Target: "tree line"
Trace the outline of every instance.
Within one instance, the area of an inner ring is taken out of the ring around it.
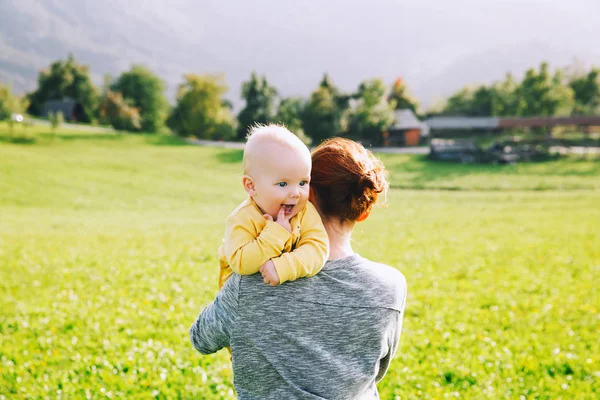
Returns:
[[[592,67],[590,71],[567,74],[564,70],[559,68],[552,72],[547,63],[543,62],[538,69],[532,68],[528,69],[520,83],[511,74],[507,74],[503,80],[489,85],[472,86],[466,87],[455,93],[446,100],[434,112],[450,115],[479,116],[504,116],[519,117],[542,116],[594,115],[600,113],[600,69]]]
[[[237,115],[233,114],[232,104],[223,97],[229,89],[223,75],[211,74],[186,74],[178,87],[174,106],[170,106],[166,96],[166,85],[158,76],[143,65],[135,65],[117,77],[106,76],[102,88],[95,87],[91,80],[88,66],[81,64],[70,54],[66,60],[58,60],[39,73],[37,89],[19,99],[13,95],[8,87],[0,85],[0,119],[6,118],[10,113],[26,111],[33,115],[40,116],[47,101],[56,99],[73,98],[80,106],[80,122],[110,124],[116,129],[134,132],[159,132],[170,131],[178,135],[218,140],[243,140],[249,126],[255,123],[278,122],[287,126],[305,141],[317,143],[330,136],[341,135],[381,145],[384,132],[393,124],[395,109],[410,109],[418,114],[419,102],[410,95],[403,80],[398,77],[389,88],[381,79],[371,79],[361,82],[356,91],[348,93],[341,91],[326,73],[309,98],[293,97],[282,98],[276,88],[269,83],[265,77],[253,72],[247,81],[242,83],[241,96],[245,105]],[[433,114],[473,116],[543,116],[600,113],[600,86],[599,69],[567,75],[562,69],[550,71],[547,63],[542,63],[538,69],[530,68],[519,83],[510,73],[502,81],[476,87],[465,87],[420,116],[424,117]]]

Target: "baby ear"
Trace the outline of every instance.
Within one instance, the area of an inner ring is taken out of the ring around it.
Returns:
[[[256,194],[255,185],[251,177],[245,174],[242,178],[242,183],[244,188],[250,197],[254,196]]]

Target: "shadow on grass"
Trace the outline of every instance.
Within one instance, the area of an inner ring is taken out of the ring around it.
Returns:
[[[157,134],[141,133],[119,132],[112,133],[102,132],[74,132],[70,133],[60,130],[55,133],[48,131],[31,134],[26,132],[11,134],[7,132],[0,132],[0,142],[5,142],[25,144],[32,144],[36,143],[45,144],[55,141],[72,142],[105,141],[114,142],[125,141],[132,138],[138,138],[150,145],[159,146],[192,146],[192,144],[187,142],[184,138],[168,134]]]
[[[400,182],[392,182],[391,186],[395,188],[405,188],[424,189],[433,182],[440,182],[449,181],[464,176],[482,172],[489,173],[488,166],[457,164],[449,162],[437,161],[430,160],[425,156],[412,156],[405,159],[405,161],[397,164],[391,159],[386,164],[387,169],[391,171],[393,177],[394,172],[402,175],[408,173],[410,177],[403,176]],[[446,187],[445,190],[452,190],[452,187]],[[479,168],[486,168],[480,172]],[[461,190],[458,187],[453,190]]]
[[[123,141],[129,138],[140,138],[145,139],[146,143],[157,146],[191,146],[182,138],[174,135],[162,134],[132,133],[95,133],[73,134],[66,134],[62,132],[58,134],[46,133],[41,133],[39,136],[47,140],[76,141],[101,140],[112,141]]]
[[[125,137],[125,135],[110,133],[90,133],[70,134],[62,132],[56,134],[49,132],[39,133],[38,136],[46,140],[76,141],[103,140],[109,140],[114,141],[123,140]]]
[[[226,163],[237,163],[242,162],[243,158],[243,150],[226,150],[224,151],[218,152],[216,156],[219,161],[219,162]]]
[[[159,146],[193,146],[189,143],[183,138],[178,136],[165,134],[154,134],[152,135],[148,135],[148,141],[147,139],[148,144]]]
[[[488,177],[495,180],[505,177],[524,175],[534,175],[540,177],[555,177],[559,178],[600,176],[600,163],[592,160],[581,160],[570,157],[553,158],[549,160],[537,162],[525,162],[512,165],[488,164],[461,164],[448,161],[433,161],[424,156],[411,156],[403,159],[395,160],[391,158],[383,161],[392,174],[392,178],[396,173],[401,179],[392,179],[391,187],[402,189],[430,189],[434,188],[442,190],[465,190],[464,185],[453,186],[446,183],[468,176],[476,176],[484,180]],[[545,190],[552,189],[553,185],[548,186],[540,183],[527,189],[532,190]],[[496,186],[492,185],[488,190],[494,190]],[[476,190],[483,190],[479,186]]]
[[[16,144],[24,144],[28,145],[35,144],[36,140],[35,137],[31,136],[17,135],[0,135],[0,142]]]

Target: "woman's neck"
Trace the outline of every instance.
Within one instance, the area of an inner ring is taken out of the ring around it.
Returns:
[[[323,221],[329,240],[330,249],[329,256],[329,260],[334,260],[346,257],[355,254],[351,245],[351,237],[352,229],[354,224],[347,222],[341,223],[335,220]]]

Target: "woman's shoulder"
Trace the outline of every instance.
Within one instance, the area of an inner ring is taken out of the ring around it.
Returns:
[[[377,279],[383,282],[388,282],[395,285],[406,286],[406,281],[403,274],[397,269],[385,264],[372,261],[358,254],[353,255],[339,260],[330,261],[325,265],[331,268],[338,268],[340,267],[347,271],[352,271],[357,274],[362,275],[371,279]]]
[[[399,270],[388,265],[367,260],[366,261],[368,265],[367,271],[373,275],[378,283],[380,292],[379,296],[385,301],[389,301],[391,307],[399,311],[403,311],[407,293],[407,283],[405,277]]]
[[[358,292],[363,292],[368,293],[371,300],[385,303],[384,306],[400,310],[403,308],[407,290],[407,283],[403,274],[397,269],[385,264],[374,262],[357,254],[339,262],[339,268],[335,268],[338,274],[347,275],[343,278],[347,282],[352,282],[351,286],[355,287]],[[326,264],[325,269],[329,266]]]
[[[365,258],[361,257],[362,261],[361,266],[363,273],[372,279],[376,279],[381,285],[389,287],[393,289],[402,290],[406,288],[407,284],[404,275],[397,269],[385,264],[372,261]]]

